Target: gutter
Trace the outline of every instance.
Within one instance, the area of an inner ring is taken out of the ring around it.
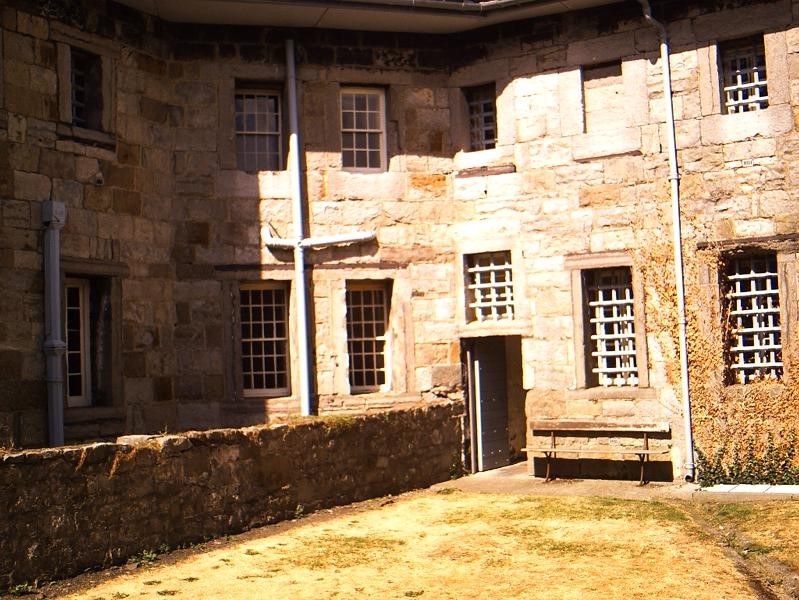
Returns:
[[[293,6],[298,6],[326,8],[379,9],[384,7],[403,8],[414,10],[424,10],[441,13],[465,13],[475,15],[482,15],[499,10],[530,6],[541,7],[551,7],[557,12],[565,12],[592,6],[621,2],[621,0],[600,1],[582,0],[488,0],[484,1],[472,0],[457,2],[446,0],[264,0],[218,0],[238,4],[281,4]],[[170,0],[153,0],[152,5],[156,8],[164,4],[168,4]]]
[[[301,416],[312,415],[310,375],[310,358],[309,353],[307,295],[305,276],[305,248],[301,242],[305,235],[302,182],[302,168],[300,151],[296,69],[295,64],[294,41],[288,38],[285,43],[289,113],[289,165],[293,211],[294,234],[297,240],[293,243],[295,275],[295,294],[297,306],[297,333],[299,356],[299,367]]]
[[[663,74],[664,98],[666,102],[666,125],[668,137],[671,192],[672,202],[672,232],[673,238],[675,279],[677,290],[680,366],[686,458],[685,468],[685,481],[693,482],[695,478],[696,466],[694,462],[694,444],[693,439],[688,364],[687,331],[687,322],[685,306],[685,289],[683,265],[680,202],[679,174],[670,66],[670,50],[667,31],[664,25],[653,18],[649,0],[638,0],[642,8],[645,19],[658,31],[661,41],[660,45]]]
[[[183,0],[177,3],[170,0],[117,0],[122,4],[155,15],[168,21],[228,24],[292,27],[328,27],[322,22],[332,15],[336,24],[332,28],[346,28],[353,15],[362,17],[369,16],[367,30],[442,33],[454,33],[511,20],[544,16],[619,3],[623,0],[464,0],[460,1],[442,0]],[[409,14],[420,17],[397,27],[396,16]]]
[[[49,200],[42,205],[42,222],[45,226],[44,237],[44,293],[45,339],[43,346],[45,358],[45,374],[48,408],[48,433],[50,447],[64,446],[64,356],[67,346],[62,338],[61,301],[60,234],[60,229],[64,226],[66,218],[66,207],[64,202]]]

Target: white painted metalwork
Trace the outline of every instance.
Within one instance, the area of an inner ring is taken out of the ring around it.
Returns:
[[[514,318],[514,302],[512,272],[511,255],[509,251],[465,255],[468,318],[472,321],[494,321]]]
[[[730,326],[730,366],[738,383],[747,383],[761,378],[780,379],[783,371],[780,317],[779,292],[776,257],[770,254],[736,258],[732,261],[727,277],[729,285],[728,295]]]
[[[281,118],[280,95],[275,92],[253,89],[237,89],[235,96],[235,120],[237,163],[238,169],[250,172],[266,170],[279,170],[283,169],[282,160]]]
[[[489,84],[464,89],[469,112],[470,140],[470,149],[474,151],[494,148],[496,144],[496,89],[494,84]]]
[[[727,43],[720,45],[720,59],[723,71],[723,93],[726,110],[728,114],[753,111],[767,108],[769,104],[764,44],[762,38],[750,39]]]
[[[264,393],[272,395],[289,394],[288,358],[287,292],[283,284],[242,284],[240,291],[240,312],[242,383],[245,395],[258,395]]]
[[[587,271],[585,275],[589,317],[592,330],[591,340],[592,372],[597,375],[599,386],[634,386],[638,384],[638,373],[636,361],[634,305],[631,276],[629,268],[610,268]]]
[[[346,294],[348,355],[349,359],[349,380],[352,391],[374,390],[387,386],[387,350],[386,339],[388,310],[385,285],[381,283],[348,283]]]
[[[317,238],[305,237],[305,220],[304,216],[305,198],[302,182],[302,152],[299,137],[299,113],[297,99],[297,86],[294,43],[292,39],[287,39],[285,44],[286,52],[288,119],[289,123],[288,158],[291,186],[294,239],[288,239],[273,237],[267,234],[263,236],[264,245],[271,248],[293,249],[294,257],[294,296],[296,303],[297,317],[296,322],[301,414],[306,417],[313,413],[311,393],[310,353],[308,346],[309,321],[305,269],[305,249],[371,241],[377,236],[372,232],[358,232]]]

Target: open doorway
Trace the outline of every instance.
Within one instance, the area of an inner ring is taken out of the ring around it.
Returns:
[[[467,395],[467,409],[469,421],[466,444],[467,463],[473,472],[495,469],[523,459],[521,449],[525,444],[525,428],[524,391],[522,387],[521,340],[520,336],[493,336],[462,340],[462,352]]]

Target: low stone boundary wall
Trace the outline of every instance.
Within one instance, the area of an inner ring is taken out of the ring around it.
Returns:
[[[335,417],[297,424],[208,431],[152,437],[138,444],[105,443],[7,454],[0,458],[0,589],[14,584],[72,576],[90,568],[118,563],[135,554],[164,544],[173,547],[290,518],[297,513],[410,490],[446,480],[459,460],[461,444],[461,406],[448,404],[355,417]]]

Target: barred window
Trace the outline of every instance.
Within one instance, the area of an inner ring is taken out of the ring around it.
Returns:
[[[387,287],[384,283],[351,282],[347,284],[346,299],[347,321],[347,335],[349,362],[349,380],[352,391],[368,391],[387,386],[387,355],[386,338],[388,318]]]
[[[237,163],[238,169],[250,172],[269,170],[279,170],[283,168],[281,129],[281,112],[280,95],[276,92],[254,89],[237,89],[235,96],[235,120]]]
[[[385,93],[378,89],[363,89],[350,88],[341,90],[341,130],[342,168],[356,170],[384,170],[386,165],[385,130]]]
[[[765,54],[764,44],[762,35],[758,37],[731,41],[719,44],[719,58],[722,74],[722,100],[726,113],[731,114],[759,110],[767,108],[769,104]]]
[[[470,136],[470,149],[474,151],[494,148],[496,144],[496,89],[495,84],[488,84],[464,89],[468,107]]]
[[[277,395],[289,393],[288,358],[287,291],[282,284],[247,284],[240,287],[241,367],[244,395],[257,395],[262,394]]]
[[[100,56],[75,48],[71,48],[71,92],[72,122],[75,126],[89,129],[98,130],[102,129],[102,112],[103,108],[102,89],[102,62]]]
[[[781,379],[783,371],[781,336],[779,286],[776,255],[766,254],[735,257],[728,262],[726,273],[727,291],[726,295],[729,324],[728,331],[728,366],[731,382],[746,383],[761,379]]]
[[[467,299],[467,321],[496,321],[514,318],[514,300],[511,255],[510,251],[493,252],[464,255]]]
[[[636,342],[633,289],[630,267],[619,267],[587,270],[583,272],[583,286],[585,297],[586,322],[591,325],[587,328],[587,346],[590,351],[587,355],[587,381],[589,386],[637,386],[639,382],[636,352]]]

